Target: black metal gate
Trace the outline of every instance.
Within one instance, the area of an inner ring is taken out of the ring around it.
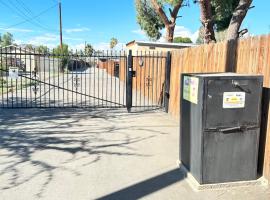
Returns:
[[[82,53],[68,54],[43,54],[14,47],[1,48],[0,67],[0,107],[5,108],[63,108],[67,107],[100,108],[117,108],[126,107],[130,111],[131,107],[154,108],[160,108],[164,107],[165,85],[165,68],[168,56],[158,53],[138,53],[133,56],[131,51],[127,54],[123,51],[101,51],[88,55]]]

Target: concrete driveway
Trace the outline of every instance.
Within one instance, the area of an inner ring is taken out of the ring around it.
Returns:
[[[62,200],[107,199],[189,199],[270,199],[269,189],[261,186],[198,192],[194,192],[188,184],[184,175],[177,167],[179,143],[178,123],[162,112],[127,113],[124,109],[111,110],[49,109],[24,109],[20,110],[0,110],[0,200],[39,199]]]

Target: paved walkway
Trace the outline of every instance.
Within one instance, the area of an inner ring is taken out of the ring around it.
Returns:
[[[188,200],[207,199],[270,199],[270,191],[265,187],[245,187],[236,189],[195,192],[190,188],[184,176],[177,167],[176,162],[178,158],[179,136],[178,123],[170,118],[167,114],[159,112],[145,113],[133,113],[129,114],[124,110],[100,110],[44,109],[24,109],[20,110],[0,110],[0,200],[24,199],[73,200],[96,199],[140,199],[183,199]]]

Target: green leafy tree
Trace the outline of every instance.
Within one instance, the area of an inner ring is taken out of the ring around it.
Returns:
[[[79,50],[79,54],[80,56],[84,55],[85,52],[81,49]]]
[[[236,8],[239,3],[239,0],[225,0],[227,1],[221,0],[212,0],[211,3],[211,7],[213,16],[213,20],[215,25],[215,28],[217,32],[226,30],[229,26],[231,18],[232,18],[233,12]]]
[[[53,49],[53,54],[60,59],[61,63],[61,71],[63,72],[66,70],[64,69],[68,67],[67,66],[69,59],[69,48],[67,44],[63,44],[62,47],[62,49],[60,45]]]
[[[111,38],[110,45],[111,50],[112,49],[118,44],[118,40],[115,38]]]
[[[188,37],[175,37],[173,41],[175,43],[192,43],[192,40]]]
[[[136,5],[137,17],[137,22],[140,26],[142,30],[146,33],[150,40],[156,40],[160,39],[161,35],[161,30],[166,27],[165,26],[158,14],[156,13],[149,0],[137,0],[135,1]]]
[[[184,2],[188,2],[188,0],[135,0],[137,15],[137,21],[141,28],[147,35],[150,39],[154,40],[158,40],[161,36],[161,31],[164,27],[166,30],[166,42],[173,42],[175,26],[176,26],[176,21],[178,17],[178,13],[181,7],[184,6]],[[165,10],[168,9],[168,12]]]
[[[13,35],[10,33],[9,32],[5,33],[2,37],[2,41],[1,44],[2,46],[6,46],[11,45],[14,41]]]
[[[85,49],[85,53],[84,51],[85,55],[90,56],[93,54],[94,50],[93,46],[90,44],[86,44]]]
[[[60,46],[59,44],[56,48],[53,49],[53,54],[58,55],[68,55],[69,53],[69,48],[67,44],[63,44],[61,49],[61,47]]]
[[[27,44],[25,47],[27,50],[32,51],[34,50],[34,46],[31,44]]]
[[[48,54],[49,52],[49,48],[48,47],[44,45],[41,45],[37,47],[37,52],[41,54]]]
[[[72,49],[70,49],[69,52],[69,54],[73,55],[74,54],[74,50]]]

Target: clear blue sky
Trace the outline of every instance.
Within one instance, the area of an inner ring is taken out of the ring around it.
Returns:
[[[86,40],[97,48],[107,48],[111,37],[116,37],[120,41],[119,48],[126,43],[134,39],[141,40],[147,40],[147,39],[136,23],[134,0],[62,0],[63,30],[64,42],[75,48],[82,48]],[[37,15],[41,12],[57,4],[58,0],[0,0],[0,34],[8,31],[12,33],[17,43],[32,43],[36,45],[43,44],[53,47],[59,43],[59,39],[58,32],[59,28],[58,21],[58,6],[52,8],[34,20],[33,16]],[[256,7],[249,11],[248,15],[244,21],[243,28],[248,28],[252,35],[266,34],[270,33],[270,0],[254,0],[253,3]],[[196,32],[200,26],[198,5],[194,5],[191,0],[190,7],[185,7],[178,14],[184,16],[177,21],[176,35],[188,36],[195,40],[196,38]],[[31,23],[29,22],[18,24],[28,19]]]

